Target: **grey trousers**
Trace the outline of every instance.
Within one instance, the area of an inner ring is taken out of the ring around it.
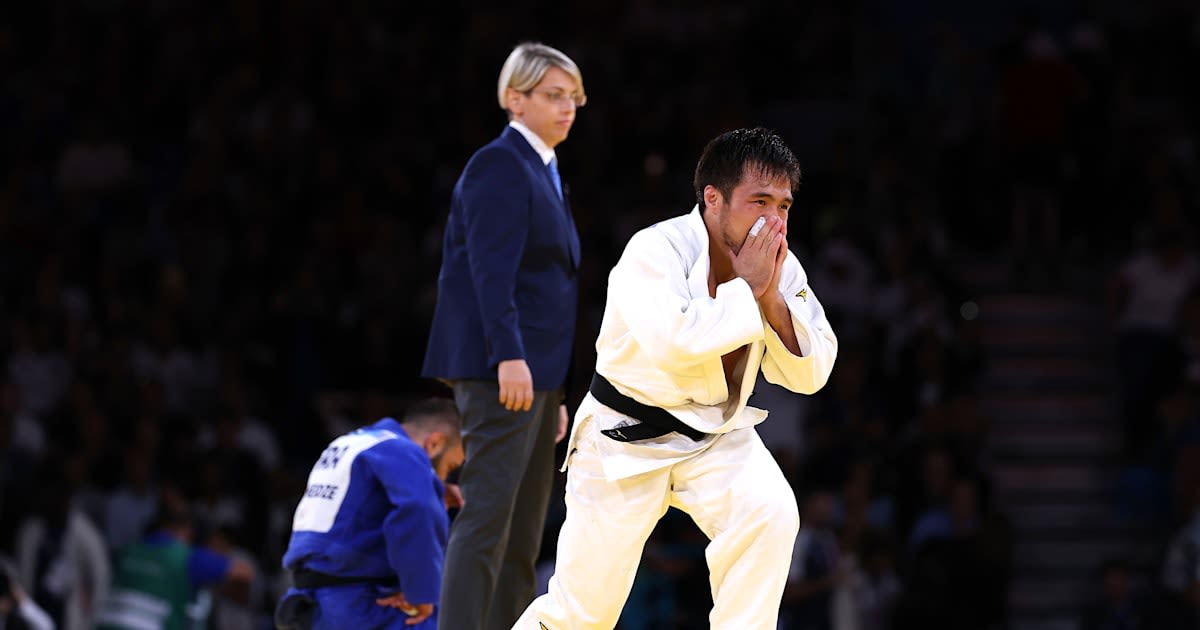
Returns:
[[[452,524],[445,563],[438,617],[438,630],[508,630],[533,599],[535,592],[535,563],[539,552],[553,479],[555,446],[554,437],[563,390],[536,391],[533,404],[529,412],[509,412],[498,401],[498,383],[485,381],[458,381],[454,386],[455,403],[463,419],[463,438],[466,458],[458,479],[466,503]]]

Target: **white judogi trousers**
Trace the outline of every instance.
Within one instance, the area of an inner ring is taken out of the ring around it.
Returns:
[[[514,626],[514,630],[613,630],[628,597],[647,538],[670,505],[688,513],[711,541],[706,550],[714,606],[709,617],[712,630],[775,630],[800,520],[793,490],[752,426],[716,437],[706,449],[662,467],[625,478],[611,479],[605,473],[599,450],[612,450],[594,422],[586,421],[572,441],[576,451],[570,454],[566,493],[567,515],[559,535],[555,574],[550,580],[548,593],[536,599]]]

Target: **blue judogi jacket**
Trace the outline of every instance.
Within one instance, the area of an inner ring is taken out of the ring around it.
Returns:
[[[438,603],[449,522],[444,502],[444,486],[423,449],[410,439],[397,421],[388,418],[344,435],[330,443],[310,472],[308,485],[295,513],[291,538],[282,565],[289,570],[305,569],[334,576],[396,578],[409,603]]]

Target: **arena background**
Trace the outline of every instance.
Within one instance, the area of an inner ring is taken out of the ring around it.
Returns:
[[[510,2],[78,0],[5,3],[0,18],[0,547],[13,556],[39,531],[33,592],[48,610],[58,606],[46,572],[66,571],[57,594],[88,593],[96,573],[76,556],[59,557],[63,537],[89,525],[112,554],[147,525],[163,486],[182,488],[206,543],[254,560],[262,577],[246,591],[217,597],[213,629],[269,628],[269,612],[284,582],[278,564],[308,467],[329,436],[445,391],[417,377],[431,314],[448,192],[470,153],[501,131],[494,84],[505,55],[518,41],[539,40],[567,51],[583,70],[589,101],[559,153],[583,242],[582,299],[571,400],[579,401],[591,369],[607,271],[634,230],[692,208],[691,171],[705,140],[738,125],[777,129],[797,151],[804,171],[788,233],[843,344],[831,384],[815,398],[788,397],[760,383],[757,403],[774,411],[761,432],[793,479],[809,531],[833,531],[841,570],[821,600],[789,599],[790,628],[800,628],[814,601],[834,608],[833,629],[1195,628],[1200,589],[1200,304],[1195,234],[1200,198],[1200,5],[1185,0],[1036,2],[917,0]],[[708,590],[701,535],[682,514],[670,514],[651,540],[621,628],[707,628]],[[563,510],[559,490],[546,528],[545,568]]]

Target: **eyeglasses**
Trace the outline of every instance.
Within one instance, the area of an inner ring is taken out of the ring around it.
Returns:
[[[569,101],[577,108],[582,108],[587,102],[587,98],[585,94],[573,92],[574,93],[567,93],[560,90],[553,90],[549,91],[543,90],[530,90],[544,96],[552,105],[562,107]]]

